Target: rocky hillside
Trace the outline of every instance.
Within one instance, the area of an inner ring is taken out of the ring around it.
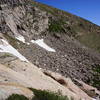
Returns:
[[[13,94],[20,94],[24,95],[29,98],[32,98],[33,94],[27,87],[29,87],[37,89],[48,90],[56,92],[60,90],[62,95],[66,95],[70,98],[72,97],[76,100],[84,99],[87,100],[93,100],[94,99],[99,100],[100,92],[99,93],[100,87],[100,27],[88,21],[76,16],[66,12],[39,3],[34,1],[28,0],[1,0],[0,3],[0,65],[0,90],[1,100],[5,100],[9,95]],[[17,89],[16,91],[13,89]]]

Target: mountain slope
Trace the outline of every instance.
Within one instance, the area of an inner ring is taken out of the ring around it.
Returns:
[[[100,27],[88,21],[76,16],[66,12],[53,8],[50,7],[30,0],[8,0],[6,3],[6,0],[1,0],[0,3],[0,56],[0,63],[4,65],[6,63],[8,63],[7,68],[12,62],[10,61],[13,61],[13,65],[12,67],[11,65],[9,70],[14,67],[14,72],[12,71],[14,75],[20,75],[22,77],[16,77],[19,85],[19,83],[23,85],[28,86],[28,85],[33,87],[34,83],[33,79],[28,77],[24,82],[26,72],[20,71],[20,67],[24,65],[25,64],[26,66],[26,63],[20,64],[20,66],[18,66],[16,60],[18,56],[19,60],[25,59],[22,61],[27,61],[27,63],[31,62],[38,67],[44,69],[59,73],[66,77],[70,77],[74,83],[80,87],[79,82],[76,82],[76,78],[77,79],[95,87],[99,90],[100,90],[100,52],[99,54],[100,46]],[[8,75],[8,79],[12,80],[10,81],[16,82],[15,77],[16,76],[12,77],[13,75]],[[30,75],[33,72],[29,71],[26,75]],[[8,54],[10,53],[17,57],[14,57]],[[41,83],[41,82],[39,78],[37,78],[39,82]],[[45,79],[43,84],[45,84],[46,80]],[[40,70],[39,73],[43,73]],[[37,87],[41,86],[41,84],[37,84],[40,85],[38,86]],[[32,70],[29,66],[30,69],[27,70]],[[15,72],[18,70],[18,73]],[[36,74],[39,71],[37,70]],[[4,69],[2,70],[6,72]],[[31,77],[34,76],[33,74]],[[32,81],[31,83],[30,78]],[[48,90],[48,87],[44,87],[47,88]],[[6,54],[3,53],[6,52]]]
[[[99,40],[100,36],[100,27],[86,20],[79,17],[63,11],[59,10],[55,8],[53,8],[49,6],[39,3],[35,2],[33,2],[33,5],[39,7],[40,9],[45,11],[51,14],[52,16],[53,14],[53,17],[55,16],[54,20],[52,17],[50,21],[51,24],[50,27],[50,31],[55,32],[62,32],[68,34],[69,36],[73,36],[85,45],[89,47],[98,51],[100,51],[100,44],[99,46],[100,42]],[[56,27],[53,27],[53,29],[52,29],[52,25]],[[59,26],[61,27],[63,28],[59,28]],[[55,29],[58,28],[58,30]]]

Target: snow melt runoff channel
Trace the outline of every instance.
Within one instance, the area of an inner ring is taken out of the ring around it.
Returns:
[[[0,40],[2,44],[0,44],[0,52],[3,52],[12,54],[17,57],[21,60],[23,61],[30,62],[22,55],[14,48],[5,40],[4,39],[0,39]]]

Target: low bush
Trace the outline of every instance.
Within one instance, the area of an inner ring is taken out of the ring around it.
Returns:
[[[31,89],[35,95],[35,98],[34,96],[32,100],[69,100],[67,96],[63,96],[57,93],[55,93],[48,91],[45,90],[41,91],[43,90],[38,90],[31,88]]]
[[[7,100],[30,100],[28,98],[22,95],[14,94],[13,94],[6,99]]]

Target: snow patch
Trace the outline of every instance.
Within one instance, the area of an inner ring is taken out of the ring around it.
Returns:
[[[28,45],[30,45],[30,43],[28,42],[25,43]]]
[[[94,98],[93,98],[92,100],[98,100]]]
[[[25,57],[21,55],[18,51],[9,44],[6,40],[0,39],[0,42],[1,40],[2,44],[0,44],[0,52],[4,52],[12,54],[17,57],[21,60],[24,61],[29,62]]]
[[[24,43],[25,43],[25,38],[21,35],[19,35],[15,37],[16,39]]]
[[[56,52],[55,49],[54,49],[50,47],[45,43],[43,39],[39,39],[37,40],[31,40],[31,44],[32,43],[36,44],[48,51],[52,52]]]

